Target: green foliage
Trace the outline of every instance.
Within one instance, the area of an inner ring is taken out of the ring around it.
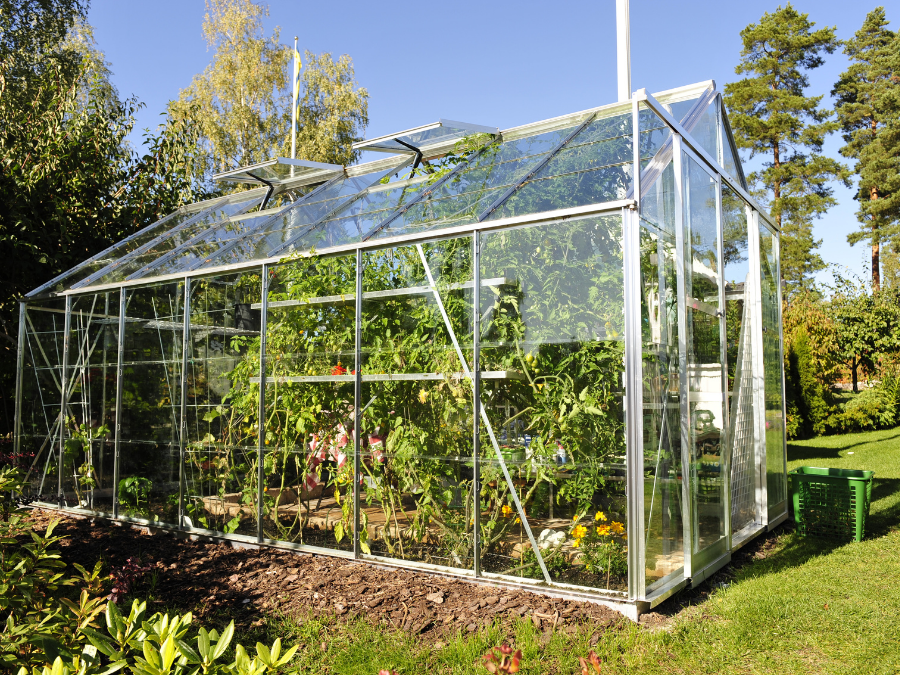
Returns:
[[[738,147],[750,150],[750,157],[761,155],[766,158],[763,169],[752,173],[748,178],[768,204],[771,213],[782,230],[782,276],[790,291],[808,286],[811,275],[825,266],[815,250],[820,243],[812,238],[812,221],[836,203],[828,183],[833,180],[847,181],[847,170],[843,165],[821,154],[824,137],[836,129],[836,124],[829,120],[831,113],[819,107],[822,96],[807,96],[808,72],[822,65],[822,53],[832,53],[839,45],[833,26],[814,30],[814,22],[788,4],[771,13],[765,13],[759,23],[747,26],[741,33],[742,42],[741,61],[734,71],[748,76],[725,87],[725,100]]]
[[[798,418],[789,434],[789,438],[805,438],[823,434],[826,430],[825,423],[828,416],[829,404],[826,398],[826,390],[815,370],[809,335],[805,326],[800,325],[794,333],[787,351],[786,386],[787,402],[792,414]]]
[[[76,675],[107,674],[125,670],[135,675],[198,674],[260,675],[284,671],[298,650],[296,646],[282,652],[280,639],[270,646],[258,642],[253,657],[242,645],[235,645],[232,658],[225,658],[234,637],[233,621],[221,633],[201,627],[193,630],[191,614],[173,615],[158,613],[146,617],[147,603],[134,599],[129,615],[123,616],[114,602],[107,602],[104,596],[100,561],[90,573],[75,563],[79,576],[67,576],[64,564],[54,546],[61,538],[52,535],[58,520],[51,523],[43,535],[33,531],[22,515],[16,512],[0,523],[0,612],[6,618],[0,628],[0,668],[23,675]],[[0,469],[0,493],[20,492],[25,486],[20,475],[12,469]]]
[[[279,156],[290,156],[292,110],[292,49],[279,42],[279,27],[267,36],[263,22],[268,13],[268,8],[251,0],[208,0],[203,32],[209,48],[214,51],[212,62],[169,106],[171,115],[180,120],[192,107],[198,107],[201,132],[197,145],[200,161],[194,174],[204,181],[214,172],[253,164]],[[368,92],[356,85],[352,60],[346,54],[335,60],[331,54],[314,55],[306,52],[301,74],[297,143],[297,157],[314,161],[349,164],[358,157],[350,146],[361,138],[368,121]]]
[[[896,289],[884,289],[872,292],[862,282],[836,277],[837,286],[829,304],[829,309],[835,323],[838,353],[851,370],[854,391],[857,391],[858,371],[861,366],[869,373],[876,373],[882,358],[900,349],[900,298]]]
[[[152,483],[149,479],[137,476],[130,476],[119,481],[118,488],[118,498],[119,502],[122,506],[138,515],[149,515],[149,502]]]
[[[836,111],[846,144],[841,149],[841,154],[856,161],[854,171],[859,177],[856,198],[861,205],[857,215],[861,229],[847,237],[851,244],[866,240],[872,247],[872,282],[875,289],[880,287],[880,245],[898,232],[896,226],[900,216],[900,100],[900,79],[897,74],[900,63],[900,38],[887,28],[888,23],[883,6],[870,11],[854,37],[844,43],[844,52],[852,62],[835,85],[832,95],[836,97]]]

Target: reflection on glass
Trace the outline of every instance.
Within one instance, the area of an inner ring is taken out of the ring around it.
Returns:
[[[724,463],[722,455],[724,420],[721,319],[719,314],[720,300],[720,273],[718,259],[717,195],[716,181],[685,153],[683,157],[685,266],[687,370],[689,397],[689,416],[690,440],[688,453],[692,496],[692,518],[693,552],[698,552],[725,537],[725,502]]]
[[[20,401],[20,445],[18,454],[12,458],[12,465],[22,471],[33,493],[39,495],[39,500],[51,504],[57,503],[59,476],[60,417],[62,369],[62,357],[64,338],[65,301],[61,299],[28,303],[25,313],[25,337],[23,349],[22,395]]]
[[[184,466],[185,496],[185,525],[189,527],[255,536],[256,530],[258,386],[248,379],[258,375],[260,312],[252,306],[261,299],[261,280],[258,271],[192,280],[190,292],[190,323],[187,347]]]
[[[180,437],[182,356],[184,321],[184,288],[182,282],[127,290],[122,382],[123,397],[121,427],[119,481],[117,487],[119,514],[177,525],[180,487]]]
[[[729,431],[726,451],[731,473],[731,508],[732,530],[735,534],[748,525],[757,521],[756,494],[758,475],[756,468],[755,417],[753,406],[752,337],[751,305],[748,301],[751,281],[749,274],[747,205],[732,189],[722,185],[722,207],[724,238],[724,264],[728,384]]]
[[[431,563],[455,568],[472,569],[474,564],[473,511],[475,502],[472,443],[473,429],[472,380],[465,375],[472,365],[472,310],[473,281],[471,237],[364,253],[362,320],[362,400],[364,410],[361,425],[361,529],[372,554]]]
[[[68,394],[65,425],[66,442],[63,457],[63,499],[66,506],[108,513],[113,513],[114,431],[115,425],[116,377],[118,351],[119,291],[73,297],[66,373]]]
[[[615,590],[627,590],[627,526],[625,496],[625,451],[622,379],[624,352],[622,218],[608,215],[482,235],[481,278],[481,354],[483,398],[488,424],[482,426],[480,454],[482,463],[481,522],[483,570],[513,577],[543,579],[539,559],[555,582]],[[524,510],[524,522],[512,498],[513,490]],[[501,466],[506,465],[512,483],[506,480]],[[539,549],[532,548],[529,530]]]
[[[355,327],[355,255],[338,257],[299,259],[270,269],[266,338],[265,443],[267,450],[264,462],[264,535],[270,539],[334,549],[353,550],[353,455]]]
[[[645,576],[648,593],[668,582],[680,579],[683,575],[684,560],[680,401],[676,268],[675,253],[674,174],[670,163],[651,192],[650,215],[661,216],[658,227],[652,219],[641,228],[641,284],[643,412],[644,501],[646,560]]]
[[[764,223],[760,222],[761,303],[762,311],[764,385],[765,391],[765,434],[768,504],[771,517],[780,515],[784,508],[779,508],[786,499],[785,450],[785,432],[783,415],[782,382],[783,370],[780,345],[781,308],[779,300],[778,285],[780,277],[778,241],[774,234]]]

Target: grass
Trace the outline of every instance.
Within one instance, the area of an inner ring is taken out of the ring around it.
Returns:
[[[900,429],[838,436],[788,444],[789,468],[804,465],[875,470],[876,480],[865,541],[846,544],[798,537],[786,526],[766,555],[736,571],[728,587],[717,589],[702,602],[681,612],[667,629],[652,631],[634,624],[601,633],[594,648],[605,661],[603,673],[900,673]],[[475,663],[488,648],[506,639],[524,652],[522,674],[579,673],[577,657],[588,653],[593,631],[588,626],[573,634],[540,635],[530,622],[520,622],[508,633],[495,627],[432,647],[400,632],[376,628],[362,620],[347,624],[318,620],[303,622],[270,615],[257,634],[237,637],[244,644],[281,637],[289,644],[302,643],[297,662],[301,672],[374,675],[383,667],[403,674],[488,672]]]

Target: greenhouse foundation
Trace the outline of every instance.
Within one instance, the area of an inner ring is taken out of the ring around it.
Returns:
[[[281,158],[217,175],[230,194],[180,209],[28,294],[20,303],[15,454],[41,507],[201,536],[357,559],[603,602],[633,618],[726,565],[737,548],[788,517],[778,229],[749,194],[720,95],[711,81],[651,95],[640,89],[630,100],[507,130],[446,120],[357,144],[357,150],[385,152],[384,159],[348,167]]]

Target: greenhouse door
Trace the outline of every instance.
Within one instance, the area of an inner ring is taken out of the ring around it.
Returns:
[[[690,572],[691,576],[726,553],[726,493],[724,445],[726,431],[724,397],[726,376],[724,366],[724,289],[721,260],[722,252],[719,217],[719,188],[717,179],[692,155],[684,150],[682,165],[684,283],[685,303],[685,359],[687,386],[687,433],[686,462],[690,488]]]

